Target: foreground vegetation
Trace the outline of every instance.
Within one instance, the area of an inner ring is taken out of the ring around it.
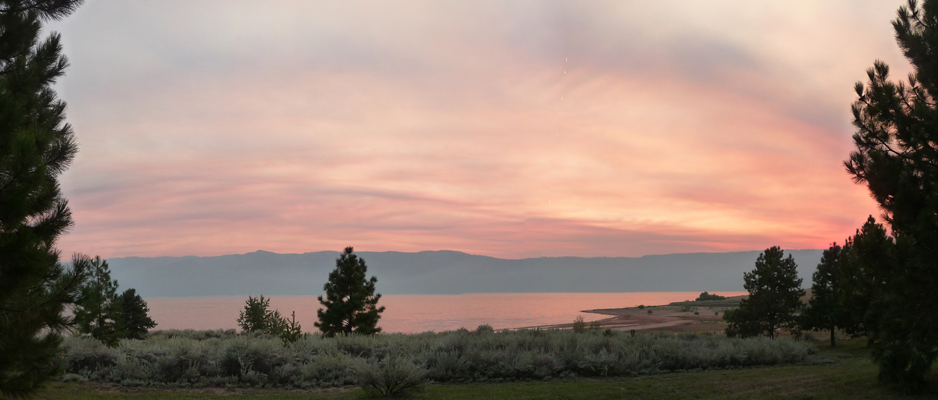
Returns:
[[[930,390],[919,396],[903,396],[898,388],[876,384],[877,367],[871,362],[863,340],[855,340],[832,348],[824,347],[806,363],[742,369],[728,369],[647,375],[638,377],[558,379],[549,381],[526,381],[491,384],[431,384],[416,398],[449,399],[513,398],[542,399],[602,399],[625,398],[658,399],[747,399],[754,398],[777,399],[914,399],[935,398],[938,374],[932,373],[928,378]],[[343,399],[356,399],[365,397],[363,391],[349,387],[326,390],[230,389],[224,390],[149,388],[120,388],[101,384],[56,382],[39,394],[38,399],[160,399]]]
[[[475,331],[431,332],[416,335],[390,334],[328,338],[316,335],[285,345],[276,337],[261,335],[233,335],[221,331],[160,334],[144,341],[124,340],[115,348],[110,348],[91,338],[73,337],[64,342],[64,381],[104,382],[127,386],[180,387],[322,388],[356,384],[390,372],[401,380],[445,382],[494,382],[604,376],[632,376],[673,371],[719,369],[805,362],[815,350],[813,343],[785,338],[773,341],[766,338],[728,338],[714,335],[632,334],[619,331],[530,331],[496,332],[484,325]]]

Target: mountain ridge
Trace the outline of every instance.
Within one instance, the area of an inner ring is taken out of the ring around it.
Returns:
[[[586,292],[733,291],[743,291],[743,273],[752,270],[759,251],[712,253],[680,253],[634,257],[597,257],[557,256],[515,259],[505,259],[450,250],[430,250],[418,252],[356,252],[369,266],[368,274],[378,277],[377,291],[384,294],[452,294],[475,293]],[[258,250],[250,253],[213,256],[122,257],[109,259],[113,278],[118,280],[122,288],[134,288],[145,297],[239,296],[256,295],[319,295],[340,251],[322,251],[284,254]],[[810,287],[810,280],[823,250],[817,249],[787,250],[795,259],[805,286]]]

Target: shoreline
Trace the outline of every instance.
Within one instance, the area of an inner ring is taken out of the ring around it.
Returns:
[[[581,310],[584,313],[601,315],[607,317],[591,321],[586,321],[587,325],[598,324],[600,329],[647,331],[652,330],[687,332],[721,332],[725,330],[726,325],[722,318],[724,312],[728,309],[737,308],[739,300],[748,297],[747,295],[729,297],[725,300],[696,302],[692,301],[676,302],[666,305],[602,309]],[[506,330],[537,329],[573,329],[573,322],[511,328]]]

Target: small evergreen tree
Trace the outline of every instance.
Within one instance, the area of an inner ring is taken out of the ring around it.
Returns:
[[[360,333],[368,335],[380,332],[381,328],[376,325],[385,307],[376,307],[381,295],[375,293],[376,276],[366,280],[367,268],[365,261],[354,254],[352,247],[347,247],[337,260],[335,269],[329,275],[328,282],[323,286],[327,297],[319,296],[318,300],[324,307],[317,311],[319,321],[314,324],[326,336],[330,337],[340,334]]]
[[[278,310],[271,310],[269,303],[270,299],[262,295],[257,298],[250,296],[246,302],[244,309],[240,314],[237,322],[245,332],[258,332],[270,334],[279,334],[283,323],[283,319]]]
[[[0,397],[18,397],[30,395],[55,372],[62,332],[71,326],[71,320],[63,313],[66,305],[74,303],[78,297],[78,288],[85,276],[80,266],[69,269],[59,262],[59,253],[55,246],[57,238],[73,224],[67,201],[61,195],[57,178],[68,167],[77,150],[71,127],[64,120],[65,103],[57,98],[52,86],[67,68],[67,60],[61,53],[60,37],[53,32],[44,39],[40,37],[43,20],[64,18],[78,7],[80,0],[1,0],[0,5]]]
[[[842,318],[843,311],[842,304],[840,300],[842,296],[838,268],[840,261],[841,247],[835,243],[822,253],[821,261],[818,265],[816,271],[813,275],[812,296],[806,309],[802,316],[802,325],[804,329],[819,330],[830,330],[830,343],[833,348],[836,344],[835,333],[838,327],[843,327]]]
[[[136,293],[135,289],[131,288],[123,292],[117,299],[119,314],[118,329],[123,332],[123,337],[130,339],[144,339],[148,331],[157,325],[148,315],[149,310],[146,302]]]
[[[725,331],[728,336],[752,336],[764,334],[774,339],[777,329],[798,330],[798,325],[796,316],[801,307],[801,298],[806,293],[801,288],[802,280],[797,277],[797,266],[790,254],[786,259],[782,250],[776,246],[766,250],[757,257],[754,270],[744,274],[745,287],[749,292],[749,298],[741,300],[738,311],[724,313],[724,318],[729,324]]]
[[[282,327],[279,336],[283,340],[285,345],[288,343],[293,343],[306,336],[302,331],[302,326],[295,320],[295,310],[291,314],[291,319],[288,320],[284,318],[282,323]]]
[[[110,273],[107,261],[97,257],[90,259],[86,257],[79,256],[78,262],[85,264],[90,276],[81,289],[81,298],[74,310],[74,320],[80,333],[88,334],[110,346],[115,347],[124,334],[119,325],[121,320],[120,309],[117,299],[116,293],[118,286],[117,281],[110,278]]]

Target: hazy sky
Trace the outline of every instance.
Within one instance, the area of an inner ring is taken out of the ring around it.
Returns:
[[[851,151],[853,86],[878,57],[891,65],[896,77],[909,73],[889,26],[903,0],[889,1],[498,1],[402,1],[386,2],[90,0],[71,16],[49,27],[61,33],[71,66],[58,85],[81,150],[61,182],[77,224],[58,244],[66,255],[75,251],[105,256],[214,255],[265,250],[279,252],[338,250],[350,245],[361,251],[412,251],[448,249],[507,258],[538,256],[635,256],[678,252],[760,250],[776,244],[786,248],[822,248],[853,233],[870,214],[880,215],[865,187],[853,184],[841,164]]]

